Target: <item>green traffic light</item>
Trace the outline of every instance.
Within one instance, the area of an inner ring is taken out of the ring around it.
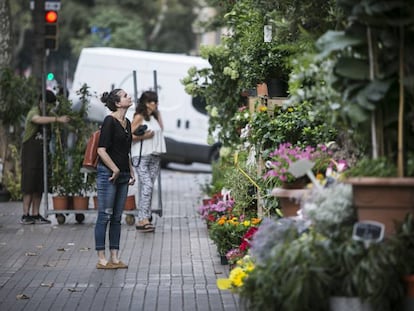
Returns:
[[[47,80],[50,81],[54,80],[54,74],[52,73],[48,73],[47,76]]]

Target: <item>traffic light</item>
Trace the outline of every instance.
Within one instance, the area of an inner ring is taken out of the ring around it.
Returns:
[[[58,12],[53,10],[47,10],[46,9],[44,18],[45,28],[45,48],[51,50],[57,50],[58,46]]]
[[[54,74],[52,72],[48,72],[50,73],[47,73],[47,80],[50,81],[54,80]]]

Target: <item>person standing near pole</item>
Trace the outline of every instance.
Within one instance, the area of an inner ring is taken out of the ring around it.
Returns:
[[[113,112],[110,115],[106,116],[100,130],[100,137],[97,151],[99,158],[97,169],[97,181],[98,215],[95,227],[95,247],[98,257],[97,269],[127,269],[128,265],[122,262],[119,258],[122,213],[124,208],[129,186],[135,184],[135,177],[133,168],[131,164],[130,153],[132,140],[131,127],[131,123],[126,117],[126,113],[128,109],[132,104],[131,98],[123,89],[115,89],[110,92],[104,92],[101,99],[107,108]],[[108,261],[105,254],[106,242],[106,231],[109,223],[109,240],[110,260]]]
[[[133,165],[135,168],[138,180],[138,192],[139,196],[138,203],[138,220],[136,224],[137,231],[144,232],[152,232],[156,229],[151,223],[151,207],[154,183],[156,179],[159,175],[161,159],[161,154],[166,152],[166,145],[163,133],[163,124],[161,115],[158,109],[158,97],[156,92],[152,91],[145,91],[142,94],[137,105],[132,123],[133,141],[131,152]],[[140,133],[139,128],[146,125],[146,130]]]
[[[23,195],[23,214],[20,220],[20,224],[49,224],[52,222],[44,218],[40,213],[40,205],[44,189],[43,162],[43,136],[42,125],[54,123],[66,123],[70,121],[69,116],[42,116],[41,110],[42,98],[40,94],[38,103],[30,109],[26,117],[21,156],[21,188]],[[56,102],[56,95],[51,91],[46,89],[45,96],[45,102],[47,106],[47,112],[49,112]]]

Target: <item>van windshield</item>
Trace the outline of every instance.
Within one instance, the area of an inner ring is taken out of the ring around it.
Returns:
[[[200,113],[207,115],[206,105],[206,101],[204,97],[198,96],[192,98],[192,104],[195,109]]]

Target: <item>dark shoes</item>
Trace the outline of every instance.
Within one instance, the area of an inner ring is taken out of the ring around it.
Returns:
[[[35,224],[51,224],[51,221],[47,219],[46,220],[43,216],[39,215],[35,215],[37,216],[32,216],[33,219]]]
[[[34,224],[35,222],[35,221],[32,216],[28,215],[23,215],[20,220],[20,223],[24,225]]]
[[[146,223],[144,224],[137,224],[136,226],[136,230],[140,232],[153,232],[155,231],[155,227],[150,223]]]
[[[25,225],[34,224],[50,224],[51,222],[51,221],[44,218],[43,216],[39,215],[33,216],[27,215],[23,215],[20,220],[20,223]]]

